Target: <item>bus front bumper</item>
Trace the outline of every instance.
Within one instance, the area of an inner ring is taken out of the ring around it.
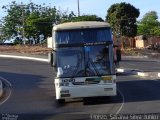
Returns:
[[[116,87],[116,82],[115,84],[105,85],[92,85],[76,86],[68,86],[56,87],[56,99],[74,98],[92,97],[105,96],[116,96],[117,92]]]

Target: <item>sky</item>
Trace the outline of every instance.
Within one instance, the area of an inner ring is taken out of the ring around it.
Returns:
[[[145,14],[150,11],[156,11],[160,19],[160,0],[79,0],[79,4],[80,8],[80,15],[93,15],[93,14],[103,18],[105,21],[105,16],[107,15],[107,11],[110,7],[112,5],[116,3],[119,3],[124,2],[129,3],[135,7],[135,8],[139,9],[140,13],[140,15],[138,19],[142,19]],[[36,4],[41,4],[45,3],[47,5],[52,7],[55,6],[62,11],[64,11],[68,10],[68,12],[73,11],[77,16],[78,14],[78,7],[77,2],[78,0],[24,0],[14,0],[15,1],[18,3],[24,2],[22,3],[28,3],[31,1]],[[6,15],[6,14],[2,8],[3,5],[9,5],[13,0],[4,0],[0,0],[0,19]]]

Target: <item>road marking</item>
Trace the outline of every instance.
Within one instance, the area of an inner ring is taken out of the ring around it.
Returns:
[[[117,89],[120,94],[122,97],[122,103],[120,107],[116,113],[116,114],[120,114],[119,113],[122,109],[124,105],[125,100],[124,97],[123,93],[118,89]]]
[[[117,72],[119,72],[123,73],[125,70],[121,68],[119,68],[118,67]]]
[[[3,85],[1,79],[0,81],[0,99],[2,97],[3,93]]]
[[[158,73],[158,77],[160,77],[160,73]]]
[[[10,88],[9,92],[9,94],[6,99],[5,99],[1,102],[0,100],[0,105],[4,104],[10,97],[12,93],[12,91]],[[6,82],[9,86],[11,89],[12,86],[12,84],[6,79],[0,76],[0,79]]]
[[[148,73],[144,72],[137,72],[137,75],[143,77],[148,77],[150,75]]]
[[[11,88],[12,86],[12,84],[6,79],[0,76],[0,80],[1,79],[7,83]]]
[[[49,60],[44,58],[40,58],[32,57],[22,56],[8,55],[0,55],[0,57],[5,58],[14,58],[21,59],[32,60],[45,62],[49,62]]]

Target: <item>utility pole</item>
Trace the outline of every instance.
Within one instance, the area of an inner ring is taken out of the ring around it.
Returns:
[[[80,11],[79,4],[79,0],[77,0],[78,10],[78,16],[80,16]]]
[[[22,1],[21,3],[22,15],[22,39],[24,46],[25,44],[25,33],[24,26],[25,28],[24,17],[24,6]]]

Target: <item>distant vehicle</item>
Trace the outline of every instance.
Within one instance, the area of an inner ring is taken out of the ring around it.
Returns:
[[[9,45],[22,44],[23,43],[22,39],[23,38],[19,36],[15,36],[10,38],[9,38],[5,40],[2,40],[4,41],[0,44],[5,45]],[[24,38],[27,43],[28,39],[26,38]]]
[[[146,46],[147,49],[158,50],[160,50],[160,43],[156,43],[151,45]]]
[[[0,44],[4,45],[13,45],[15,40],[16,39],[6,39],[8,40],[3,40],[5,41]]]
[[[52,48],[52,53],[50,54],[51,58],[51,65],[53,66],[55,75],[54,84],[55,82],[56,98],[59,103],[63,103],[68,98],[80,98],[100,96],[116,96],[117,92],[116,91],[116,77],[114,59],[113,45],[112,34],[111,29],[108,23],[104,22],[73,22],[67,23],[57,25],[53,27],[52,38],[48,38],[48,47]]]

